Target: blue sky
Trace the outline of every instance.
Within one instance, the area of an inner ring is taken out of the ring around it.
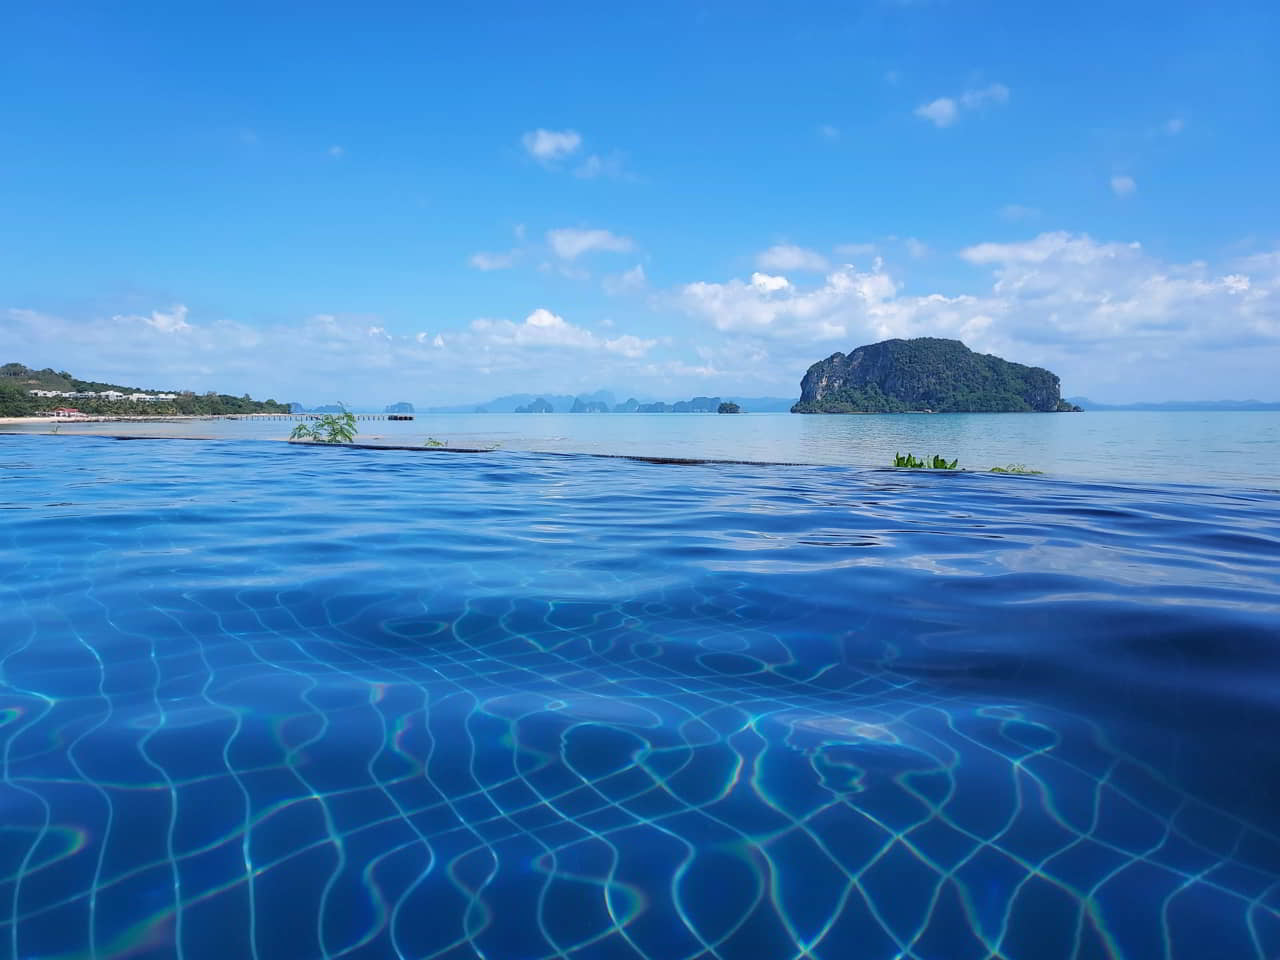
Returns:
[[[470,401],[514,391],[793,395],[809,362],[890,336],[941,335],[1060,373],[1065,393],[1106,400],[1280,396],[1280,5],[1270,2],[1052,4],[963,0],[837,3],[458,4],[7,4],[0,16],[0,289],[0,358],[146,385],[212,388],[307,401]]]

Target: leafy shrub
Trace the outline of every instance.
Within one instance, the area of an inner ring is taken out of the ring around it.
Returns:
[[[953,470],[957,469],[958,459],[949,462],[944,458],[935,454],[931,460],[919,460],[910,453],[905,455],[895,453],[894,467],[913,469],[924,469]]]
[[[326,414],[309,423],[299,423],[290,434],[290,440],[309,440],[320,443],[351,443],[358,432],[355,415],[345,411],[339,414]]]

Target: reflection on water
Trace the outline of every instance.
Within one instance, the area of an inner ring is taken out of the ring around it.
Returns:
[[[451,456],[234,444],[0,437],[0,955],[18,957],[491,957],[1145,958],[1274,957],[1280,954],[1280,755],[1270,731],[1280,722],[1280,494],[1217,488],[850,470],[838,467],[682,466],[511,453]]]

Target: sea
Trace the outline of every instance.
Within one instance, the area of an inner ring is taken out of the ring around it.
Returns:
[[[1034,416],[457,415],[359,423],[362,438],[403,450],[281,444],[288,421],[191,422],[178,440],[172,424],[96,424],[0,435],[0,958],[277,958],[985,960],[1276,960],[1280,944],[1280,414],[1111,413]],[[889,470],[894,452],[955,457],[968,471]],[[1043,475],[990,474],[1014,462]]]
[[[959,468],[980,471],[1016,463],[1062,478],[1172,481],[1276,488],[1280,483],[1280,411],[1182,412],[1111,411],[1070,414],[807,415],[777,414],[418,414],[413,421],[360,420],[358,442],[420,446],[430,438],[454,447],[550,452],[738,460],[866,467],[891,466],[896,452],[958,460]],[[248,418],[231,420],[60,424],[57,432],[221,438],[287,439],[293,421]],[[44,425],[0,426],[0,430],[48,433],[54,428]]]

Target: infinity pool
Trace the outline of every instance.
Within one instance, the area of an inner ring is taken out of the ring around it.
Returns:
[[[1242,488],[1073,482],[1035,478],[713,464],[677,466],[586,457],[317,449],[271,443],[0,436],[0,957],[27,958],[898,958],[1259,958],[1280,956],[1280,494]]]

